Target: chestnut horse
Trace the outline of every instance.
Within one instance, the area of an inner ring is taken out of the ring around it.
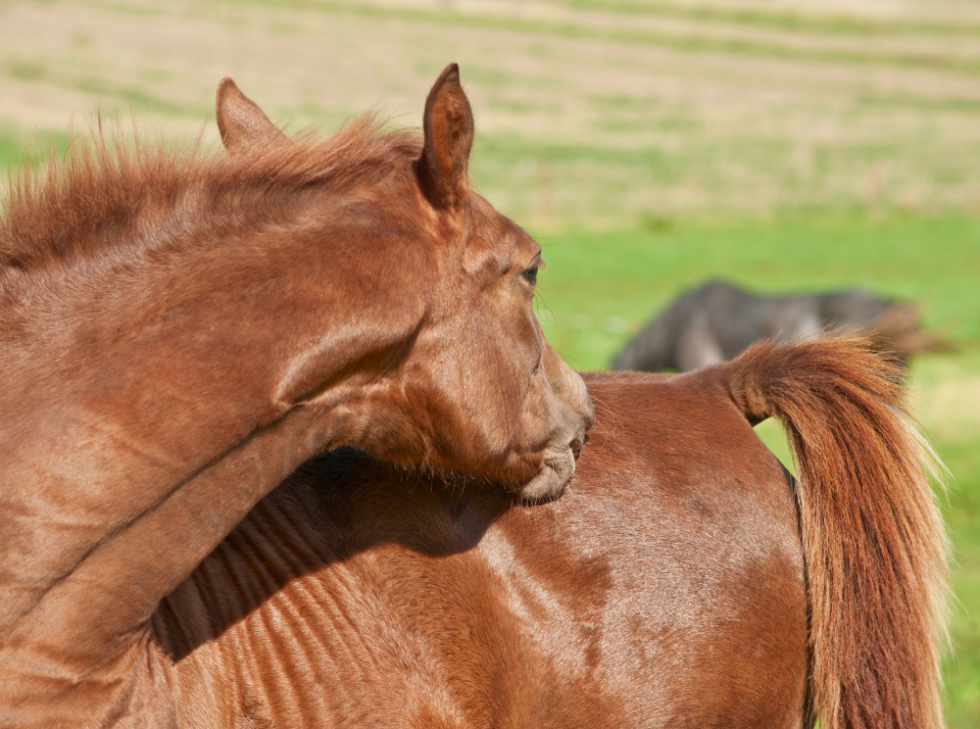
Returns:
[[[466,470],[503,481],[528,501],[554,496],[563,489],[594,413],[583,383],[547,345],[531,309],[541,247],[470,188],[466,171],[474,124],[455,64],[438,78],[426,102],[421,140],[412,132],[383,133],[368,121],[356,122],[327,141],[286,139],[229,79],[218,88],[218,124],[229,155],[176,154],[173,150],[112,152],[102,139],[74,151],[68,160],[13,184],[0,229],[0,727],[174,726],[177,711],[167,660],[151,636],[150,619],[162,599],[181,583],[263,497],[300,464],[322,450],[351,445],[393,462]]]
[[[817,716],[825,729],[938,729],[942,726],[937,657],[944,601],[945,537],[923,467],[931,457],[901,409],[900,372],[859,340],[828,339],[801,343],[756,345],[734,361],[684,375],[598,374],[586,376],[598,416],[566,494],[552,503],[527,507],[505,491],[461,478],[434,476],[382,463],[358,451],[331,452],[307,463],[262,501],[185,582],[163,601],[153,620],[154,636],[172,661],[160,680],[171,688],[181,727],[543,727],[595,729],[633,727],[812,727]],[[795,481],[754,434],[750,423],[777,416],[789,431],[799,473]]]

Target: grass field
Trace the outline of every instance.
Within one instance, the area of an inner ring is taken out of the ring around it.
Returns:
[[[477,116],[478,136],[472,167],[474,181],[492,202],[537,234],[549,268],[541,277],[539,311],[550,340],[576,368],[602,368],[643,321],[680,292],[710,277],[724,277],[768,293],[858,285],[919,304],[926,326],[957,343],[958,351],[915,360],[912,381],[916,413],[954,477],[944,505],[954,544],[953,650],[946,664],[949,725],[961,729],[980,725],[980,331],[980,16],[980,5],[964,0],[775,0],[766,4],[744,0],[375,0],[340,2],[313,0],[173,0],[166,4],[143,0],[0,0],[0,168],[67,148],[70,128],[85,131],[98,111],[126,127],[132,120],[169,138],[216,140],[212,95],[219,79],[228,74],[273,117],[295,129],[314,124],[329,130],[368,107],[392,116],[396,125],[416,125],[429,84],[448,61],[457,60]],[[787,457],[778,432],[767,422],[758,431],[781,457]]]

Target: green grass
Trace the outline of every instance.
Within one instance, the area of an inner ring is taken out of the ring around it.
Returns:
[[[947,712],[951,727],[973,727],[980,713],[980,462],[977,439],[956,442],[940,441],[935,444],[956,480],[950,492],[946,515],[954,546],[954,586],[957,602],[953,607],[952,638],[955,652],[946,663]]]

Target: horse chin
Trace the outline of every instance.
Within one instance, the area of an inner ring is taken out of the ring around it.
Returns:
[[[545,459],[544,464],[538,474],[523,486],[518,487],[515,491],[522,501],[528,504],[535,504],[550,501],[562,495],[567,484],[575,473],[575,454],[572,448],[568,447],[562,451],[549,454]]]

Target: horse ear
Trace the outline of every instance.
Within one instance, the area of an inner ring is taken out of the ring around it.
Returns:
[[[467,167],[474,136],[474,123],[470,105],[460,83],[459,66],[452,62],[442,73],[433,86],[427,98],[423,120],[424,146],[418,170],[424,192],[435,207],[443,208],[456,206],[463,200],[469,189]]]
[[[251,148],[286,140],[285,136],[256,104],[243,94],[230,77],[226,77],[218,85],[216,100],[216,117],[223,144],[230,154],[239,154]]]

